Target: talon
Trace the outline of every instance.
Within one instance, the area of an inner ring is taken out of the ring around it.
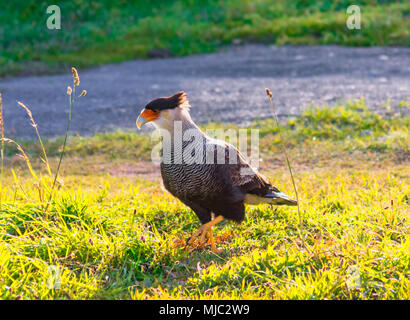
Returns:
[[[219,249],[218,249],[215,244],[215,242],[212,231],[212,228],[210,228],[209,233],[209,237],[211,244],[211,251],[215,254],[220,253],[223,251]]]
[[[187,239],[187,245],[185,246],[191,245],[193,244],[195,239],[200,235],[201,235],[199,245],[204,243],[205,241],[206,236],[208,232],[210,233],[210,237],[212,249],[212,251],[216,252],[217,250],[215,246],[212,234],[212,226],[218,223],[223,220],[223,216],[218,216],[218,217],[209,222],[204,224],[200,226],[196,232],[192,234],[192,236]]]
[[[208,230],[211,228],[204,228],[204,230],[202,232],[200,240],[200,244],[205,244],[206,240],[206,235],[208,234]]]
[[[216,248],[212,248],[211,250],[214,254],[218,254],[222,253],[223,250],[221,249],[219,249],[215,247]]]
[[[204,229],[203,224],[195,233],[191,235],[191,237],[187,240],[187,244],[190,245],[192,245],[194,241],[198,236],[200,234],[201,234],[203,227]]]

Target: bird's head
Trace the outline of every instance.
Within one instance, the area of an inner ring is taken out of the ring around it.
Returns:
[[[181,91],[170,97],[163,97],[155,99],[148,103],[140,113],[136,121],[136,126],[140,129],[142,125],[149,122],[153,122],[157,127],[166,127],[167,123],[171,122],[175,120],[181,120],[181,115],[189,110],[189,102],[186,95],[184,91]]]

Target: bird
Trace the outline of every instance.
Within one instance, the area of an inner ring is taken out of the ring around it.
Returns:
[[[239,150],[231,144],[211,137],[206,134],[195,124],[190,115],[190,104],[185,91],[180,91],[171,96],[157,98],[147,103],[140,113],[136,121],[137,128],[147,123],[151,123],[162,132],[162,155],[160,163],[160,170],[165,189],[184,204],[193,210],[202,225],[187,239],[187,245],[193,245],[194,241],[200,236],[200,243],[204,243],[208,235],[213,253],[221,252],[216,246],[211,228],[225,219],[239,223],[245,219],[245,205],[269,204],[297,206],[297,201],[292,199],[270,183],[268,179],[249,164]]]

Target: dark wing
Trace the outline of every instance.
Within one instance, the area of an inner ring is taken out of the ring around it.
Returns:
[[[238,186],[244,193],[248,193],[257,195],[263,197],[271,191],[280,192],[277,188],[271,184],[267,178],[261,174],[246,161],[244,157],[234,146],[227,144],[226,163],[228,163],[229,152],[236,152],[237,164],[229,165],[229,169],[231,178],[235,186]]]
[[[198,206],[198,205],[217,215],[221,215],[225,218],[239,222],[244,219],[245,213],[244,200],[247,194],[254,194],[262,197],[273,191],[278,191],[268,180],[255,169],[251,167],[240,152],[233,146],[223,141],[210,138],[207,138],[207,143],[206,152],[210,152],[209,156],[214,158],[213,164],[204,164],[201,170],[197,165],[193,165],[192,174],[190,178],[197,183],[195,188],[190,188],[186,195],[175,195],[181,199],[186,199]],[[188,170],[188,166],[184,166],[184,170]],[[191,192],[195,190],[195,195]]]

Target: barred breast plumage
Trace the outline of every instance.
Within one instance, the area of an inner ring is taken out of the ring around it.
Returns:
[[[230,144],[210,138],[201,133],[199,141],[194,142],[202,144],[202,153],[200,157],[202,163],[186,163],[185,159],[182,159],[182,163],[175,163],[175,157],[173,152],[171,152],[170,163],[161,163],[161,172],[165,188],[171,193],[195,211],[202,223],[208,222],[211,218],[211,211],[217,215],[221,215],[225,218],[239,222],[243,220],[245,212],[244,209],[244,200],[247,193],[254,193],[262,196],[266,194],[271,190],[277,190],[262,176],[253,170],[253,174],[241,175],[240,168],[250,168],[248,163],[244,159],[237,149]],[[182,153],[184,153],[189,146],[189,141],[182,143]],[[230,164],[229,159],[230,152],[235,154],[234,164]],[[224,154],[223,164],[218,162],[218,154]],[[206,163],[206,159],[213,159],[213,163]],[[174,149],[172,144],[171,150]]]

